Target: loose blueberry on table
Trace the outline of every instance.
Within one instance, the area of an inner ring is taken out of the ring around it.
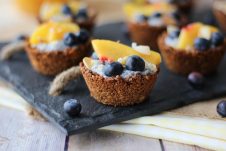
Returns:
[[[75,99],[71,99],[67,101],[64,103],[64,110],[68,115],[73,117],[74,116],[78,116],[80,114],[82,107],[80,103],[76,100]]]
[[[224,100],[220,102],[217,106],[217,110],[218,114],[222,116],[222,117],[226,117],[226,101]]]
[[[193,72],[189,74],[188,77],[188,82],[195,88],[202,88],[204,85],[204,79],[203,75],[197,72]]]

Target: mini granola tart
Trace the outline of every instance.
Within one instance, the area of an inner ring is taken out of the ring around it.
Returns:
[[[81,27],[79,28],[83,28],[91,32],[95,24],[95,20],[97,15],[95,11],[87,6],[84,2],[70,0],[66,3],[56,2],[46,2],[41,6],[40,13],[38,17],[39,22],[42,23],[50,20],[60,22],[72,22],[77,24]]]
[[[159,53],[149,50],[151,49],[147,46],[138,45],[134,42],[131,47],[129,47],[120,43],[107,40],[93,40],[92,44],[96,54],[96,58],[84,58],[82,63],[80,63],[80,66],[82,74],[90,91],[92,97],[93,97],[99,102],[107,105],[116,106],[125,106],[137,104],[143,102],[149,95],[157,79],[159,71],[159,65],[161,61],[161,58]]]
[[[81,30],[76,24],[70,23],[62,23],[58,22],[58,23],[50,21],[39,26],[33,33],[27,42],[26,51],[29,57],[31,63],[34,69],[40,73],[46,75],[55,75],[73,66],[78,64],[84,57],[88,55],[89,51],[91,50],[91,46],[90,37],[87,31]]]
[[[140,5],[132,3],[128,3],[124,6],[124,10],[127,16],[127,23],[128,29],[130,33],[131,39],[139,44],[143,45],[147,45],[151,47],[152,49],[157,50],[158,50],[157,39],[160,34],[164,31],[166,30],[167,25],[176,25],[180,26],[186,23],[187,19],[182,14],[178,12],[177,8],[172,5],[165,3],[146,4]]]
[[[226,23],[226,8],[225,10],[226,6],[226,1],[222,0],[215,0],[213,6],[213,11],[216,18],[220,26],[224,31],[225,33],[226,31],[226,25],[225,27]]]
[[[181,30],[175,27],[169,27],[167,32],[162,34],[158,41],[159,47],[163,57],[165,63],[168,69],[176,73],[186,75],[192,72],[199,72],[205,75],[210,74],[216,71],[225,53],[225,47],[226,49],[225,40],[223,34],[215,27],[207,25],[200,23],[192,23],[182,28]]]

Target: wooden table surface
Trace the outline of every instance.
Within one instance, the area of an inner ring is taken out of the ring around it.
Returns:
[[[198,147],[175,143],[162,140],[148,138],[131,135],[97,130],[97,131],[87,133],[73,136],[69,138],[50,123],[48,122],[38,121],[33,119],[29,117],[26,113],[3,107],[0,107],[0,151],[13,151],[17,150],[24,151],[31,151],[35,150],[40,151],[61,151],[66,150],[73,151],[77,150],[84,151],[106,151],[104,150],[113,151],[119,151],[123,150],[138,151],[136,150],[143,151],[149,150],[160,151],[202,151],[206,150]],[[19,33],[28,32],[32,30],[35,25],[30,18],[26,17],[18,17],[18,12],[14,11],[11,7],[10,0],[0,0],[0,40],[5,40],[10,39]],[[98,5],[96,8],[103,11],[106,16],[100,15],[99,23],[107,22],[111,20],[118,20],[122,19],[121,13],[116,6],[114,10],[111,6],[115,6],[122,2],[119,0],[112,1],[108,0],[99,0],[102,5]],[[109,10],[115,12],[113,16],[111,12],[109,14]],[[97,3],[90,0],[91,3],[95,4]],[[106,17],[108,12],[110,17]],[[0,86],[4,86],[1,83]]]

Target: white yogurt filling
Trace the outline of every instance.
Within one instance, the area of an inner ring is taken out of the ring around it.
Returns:
[[[67,48],[69,48],[69,47],[65,45],[63,41],[53,41],[55,42],[47,43],[41,43],[36,45],[32,45],[32,47],[37,49],[41,52],[45,52],[58,51],[63,51]]]
[[[176,47],[178,44],[178,38],[174,38],[166,37],[165,41],[166,45],[170,46],[171,47],[176,48]]]
[[[157,72],[157,68],[156,65],[150,63],[144,60],[145,62],[145,67],[144,71],[140,72],[142,71],[131,71],[124,68],[124,69],[121,75],[120,76],[124,79],[131,77],[135,75],[140,74],[145,76],[146,75],[151,75]],[[100,75],[106,78],[107,78],[109,77],[105,75],[103,71],[103,69],[105,65],[98,60],[95,60],[93,65],[91,69],[91,71]],[[119,58],[119,61],[117,62],[120,62],[124,60],[123,58]]]

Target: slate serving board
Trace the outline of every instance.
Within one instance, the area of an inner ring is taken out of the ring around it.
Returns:
[[[32,68],[25,53],[17,53],[10,61],[0,62],[0,77],[12,85],[19,94],[45,117],[63,131],[69,135],[75,134],[97,129],[101,127],[146,115],[151,115],[172,109],[178,108],[198,101],[206,100],[226,95],[226,72],[225,68],[226,64],[226,57],[220,67],[219,71],[214,75],[207,78],[205,87],[200,90],[193,89],[188,83],[186,77],[176,75],[168,71],[162,63],[161,67],[161,71],[156,85],[149,98],[145,103],[139,105],[128,107],[119,107],[115,108],[97,103],[94,99],[90,97],[87,87],[82,77],[77,80],[70,83],[66,88],[62,95],[58,97],[52,97],[48,95],[49,85],[54,78],[43,76],[35,72]],[[124,43],[129,44],[131,43],[123,34],[120,30],[124,24],[120,23],[110,24],[95,28],[94,37],[115,40],[119,40]],[[71,118],[64,113],[63,105],[66,100],[72,98],[78,99],[82,105],[82,109],[81,116],[75,118]],[[5,44],[1,44],[2,47]]]

